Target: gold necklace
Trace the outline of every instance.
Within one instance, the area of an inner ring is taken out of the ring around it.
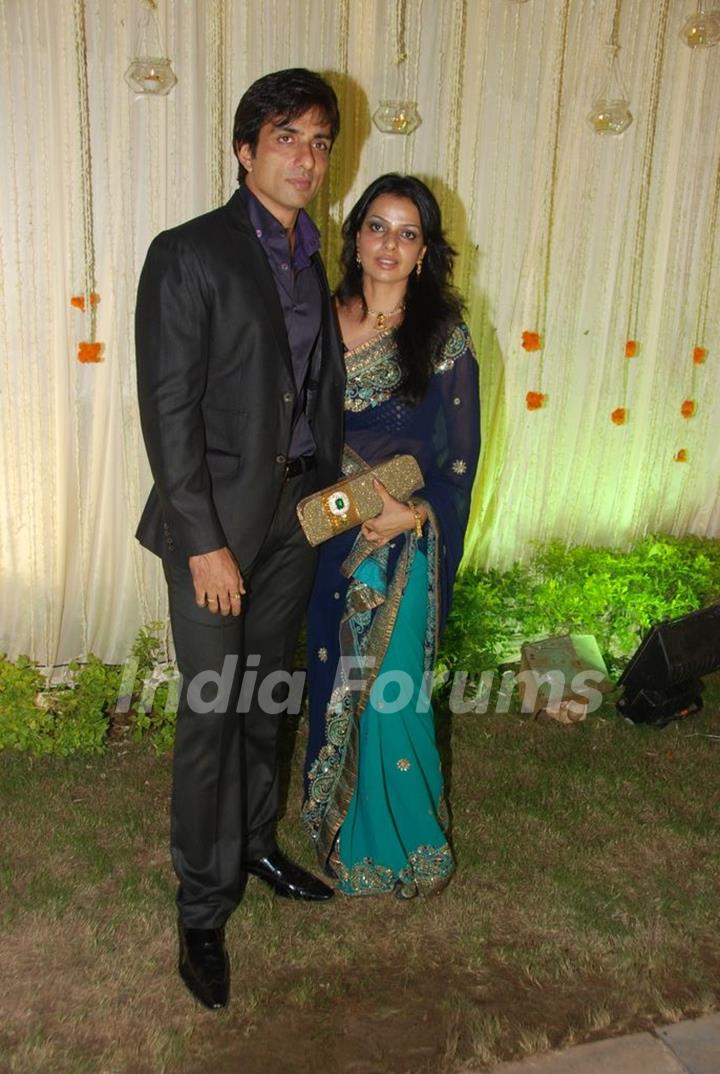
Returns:
[[[403,303],[390,311],[377,311],[368,307],[367,308],[367,313],[376,318],[375,325],[375,329],[380,332],[384,329],[387,319],[405,311],[405,304]]]

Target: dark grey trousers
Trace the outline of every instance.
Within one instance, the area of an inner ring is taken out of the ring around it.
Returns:
[[[179,880],[178,903],[180,917],[188,928],[214,928],[222,926],[242,896],[246,878],[243,864],[274,851],[278,796],[277,743],[282,713],[266,711],[268,691],[261,688],[266,676],[275,672],[290,672],[302,618],[313,579],[316,555],[299,527],[295,508],[298,500],[316,489],[316,473],[311,471],[285,481],[278,508],[258,557],[244,573],[246,592],[240,617],[216,615],[196,605],[189,569],[166,564],[171,621],[177,661],[182,678],[174,748],[171,817],[172,862]],[[279,703],[288,695],[287,686],[278,685],[271,697]]]

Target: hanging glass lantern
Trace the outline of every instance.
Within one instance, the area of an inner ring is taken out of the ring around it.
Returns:
[[[421,123],[417,102],[403,97],[407,92],[407,75],[404,66],[407,59],[406,34],[407,0],[396,0],[395,9],[394,44],[394,63],[396,70],[396,97],[392,99],[381,99],[372,119],[376,126],[382,133],[390,134],[411,135]],[[401,78],[401,72],[405,72],[405,78]]]
[[[629,109],[629,102],[625,99],[597,99],[593,103],[591,111],[586,118],[597,134],[609,134],[616,135],[621,134],[633,123],[633,116]]]
[[[604,90],[593,102],[590,113],[586,117],[588,122],[598,134],[620,135],[634,122],[629,100],[622,79],[618,61],[619,45],[611,44],[607,46],[608,52],[608,73]]]
[[[706,13],[704,0],[699,0],[696,12],[687,19],[682,28],[679,36],[689,48],[711,47],[720,43],[720,12],[716,11]]]
[[[124,75],[125,81],[136,94],[159,96],[168,94],[177,82],[170,59],[162,54],[165,50],[162,44],[156,12],[157,0],[145,0],[145,13],[144,18],[139,26],[135,49],[135,53]]]
[[[177,81],[169,58],[139,57],[132,60],[124,75],[125,80],[134,92],[138,94],[164,95],[170,92]]]
[[[417,129],[421,122],[421,118],[418,112],[417,102],[409,100],[397,100],[385,99],[380,101],[379,106],[373,116],[373,120],[378,129],[384,133],[409,135]]]

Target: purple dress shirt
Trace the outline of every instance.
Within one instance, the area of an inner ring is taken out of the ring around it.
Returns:
[[[242,186],[241,191],[250,222],[271,266],[283,312],[289,345],[297,395],[293,415],[293,426],[288,458],[313,454],[316,446],[305,415],[306,383],[310,359],[321,327],[321,294],[318,278],[311,264],[311,258],[319,249],[319,232],[310,218],[302,209],[299,213],[296,221],[294,249],[291,254],[287,233],[281,224],[246,187]]]

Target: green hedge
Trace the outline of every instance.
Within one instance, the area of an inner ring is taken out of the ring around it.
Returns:
[[[163,647],[164,624],[154,623],[139,633],[127,665],[107,665],[91,654],[85,663],[71,662],[63,682],[50,686],[36,665],[21,655],[14,663],[0,653],[0,748],[25,750],[40,754],[67,755],[76,752],[98,753],[104,749],[112,735],[138,740],[148,738],[160,751],[171,747],[174,725],[174,713],[167,703],[171,682],[161,680],[155,689],[153,683],[158,677],[158,663]]]
[[[541,548],[528,564],[516,564],[507,571],[464,572],[456,585],[453,608],[439,656],[438,672],[466,671],[471,680],[519,656],[522,642],[563,633],[591,633],[596,637],[611,673],[618,673],[652,623],[684,614],[720,599],[720,539],[649,537],[627,552],[584,546],[567,549],[558,542]],[[105,665],[92,654],[85,663],[71,663],[66,681],[50,687],[36,665],[23,656],[13,663],[0,654],[0,747],[63,755],[79,751],[100,752],[114,735],[149,741],[160,751],[171,747],[174,727],[173,682],[161,661],[165,624],[155,623],[140,631],[127,666]]]
[[[456,585],[452,611],[440,651],[439,671],[465,670],[472,679],[518,657],[522,642],[567,633],[589,633],[595,636],[611,673],[617,673],[636,649],[645,632],[656,622],[679,616],[720,599],[720,540],[690,537],[676,538],[661,535],[643,539],[628,552],[588,546],[567,548],[558,542],[539,548],[532,560],[503,572],[495,570],[462,573]]]

